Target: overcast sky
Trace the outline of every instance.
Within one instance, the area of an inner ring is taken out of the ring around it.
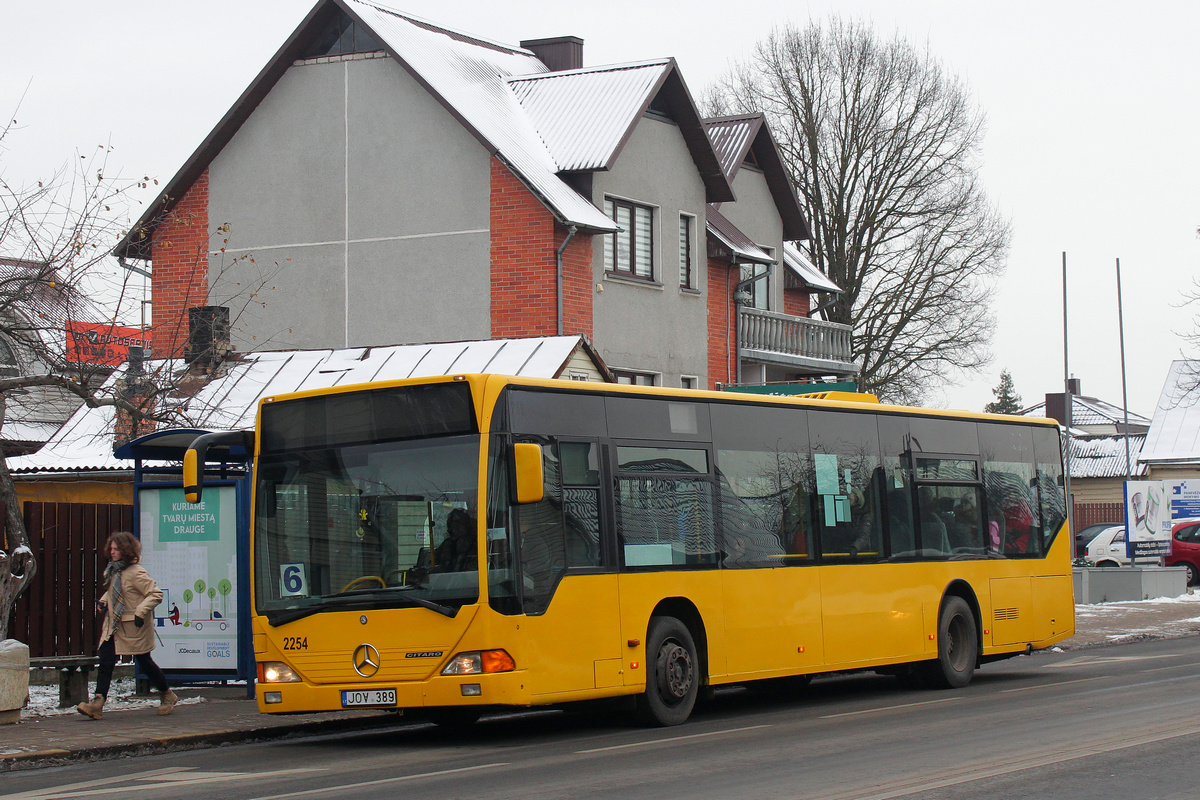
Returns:
[[[1130,410],[1151,416],[1169,365],[1186,347],[1178,333],[1189,331],[1200,308],[1178,308],[1200,265],[1200,163],[1194,143],[1200,120],[1196,91],[1200,52],[1195,43],[1200,3],[1147,1],[1133,13],[1128,3],[984,2],[741,0],[735,3],[565,2],[561,0],[389,0],[388,4],[438,23],[504,42],[561,35],[581,36],[587,66],[674,55],[694,96],[774,27],[838,13],[870,20],[881,33],[896,31],[929,48],[951,70],[965,79],[988,119],[983,178],[991,199],[1012,220],[1014,236],[1006,275],[997,296],[993,367],[929,398],[927,404],[982,409],[1005,367],[1028,405],[1063,387],[1062,252],[1067,252],[1070,367],[1086,393],[1118,404],[1122,401],[1114,259],[1121,259]],[[0,53],[0,114],[18,106],[18,124],[0,157],[0,168],[9,183],[48,175],[76,152],[111,142],[110,172],[169,180],[313,5],[308,0],[44,0],[0,5],[0,29],[10,32]]]

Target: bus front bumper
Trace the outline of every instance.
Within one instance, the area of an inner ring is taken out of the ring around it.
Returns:
[[[422,682],[356,683],[317,685],[304,682],[258,683],[256,689],[258,708],[262,713],[299,713],[349,710],[358,708],[396,710],[456,706],[532,705],[530,695],[526,688],[525,671],[519,670],[513,672],[471,675],[439,676]],[[395,691],[395,704],[380,702],[380,692]]]

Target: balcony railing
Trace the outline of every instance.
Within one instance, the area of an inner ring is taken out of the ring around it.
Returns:
[[[837,364],[855,373],[858,369],[852,364],[851,343],[851,327],[847,325],[751,308],[742,307],[740,311],[739,328],[740,346],[744,354],[753,358],[770,361],[770,354],[780,354],[789,360],[811,361],[813,366]]]

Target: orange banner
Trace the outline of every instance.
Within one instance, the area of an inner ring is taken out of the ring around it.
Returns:
[[[66,325],[66,359],[71,362],[116,366],[127,360],[130,346],[143,344],[141,329],[100,323],[87,323],[67,320]]]

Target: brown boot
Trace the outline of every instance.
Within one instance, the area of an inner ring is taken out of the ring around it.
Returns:
[[[171,689],[167,689],[161,696],[160,703],[157,714],[161,716],[170,715],[173,711],[175,706],[178,701],[178,697]]]
[[[91,702],[84,702],[77,705],[77,711],[82,714],[96,720],[102,719],[102,710],[106,699],[103,695],[95,694]]]

